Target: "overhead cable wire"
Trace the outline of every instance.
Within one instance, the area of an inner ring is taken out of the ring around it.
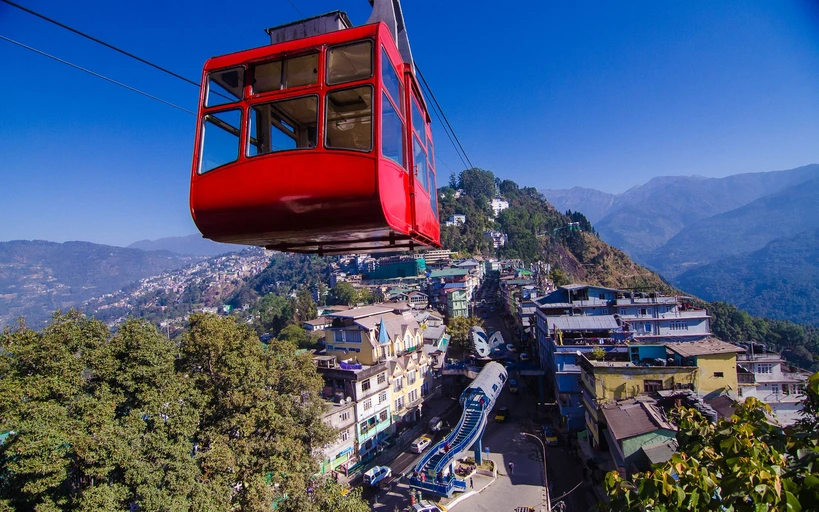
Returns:
[[[0,39],[2,39],[26,49],[82,71],[142,95],[177,109],[195,116],[196,113],[177,105],[125,84],[62,59],[4,36],[0,35]]]
[[[457,136],[451,126],[442,109],[424,76],[420,68],[416,62],[415,66],[421,80],[424,84],[429,92],[435,105],[437,106],[440,111],[447,126],[448,126],[464,157],[469,164],[469,168],[475,168],[465,151]]]
[[[429,106],[433,106],[432,111],[436,116],[443,129],[444,133],[446,134],[450,141],[456,153],[464,166],[465,169],[469,168],[464,158],[460,152],[447,127],[444,123],[438,110],[433,104]],[[430,95],[432,94],[428,87],[429,86],[425,82],[421,85],[425,86],[426,90],[429,91]]]
[[[151,62],[106,42],[44,15],[9,0],[0,0],[10,5],[77,34],[129,57],[137,60],[152,67],[177,78],[198,87],[200,86],[199,82],[192,80]]]
[[[300,16],[305,16],[291,0],[287,0],[287,1]]]

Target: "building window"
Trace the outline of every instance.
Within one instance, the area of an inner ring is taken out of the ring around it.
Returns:
[[[349,419],[349,411],[343,411],[339,416],[340,421],[345,421]]]
[[[379,395],[378,399],[378,403],[380,404],[387,401],[387,392],[381,392]]]
[[[412,385],[416,382],[417,376],[417,372],[414,370],[408,373],[407,382],[408,385]]]
[[[639,314],[640,316],[644,316],[648,315],[648,309],[646,308],[640,308],[639,310]]]
[[[394,381],[393,386],[393,390],[396,391],[400,391],[403,387],[403,377],[397,377]]]
[[[363,407],[365,411],[371,409],[372,407],[372,400],[370,399],[366,399],[363,404]]]
[[[644,391],[648,393],[649,392],[654,392],[662,390],[663,384],[661,380],[644,380]]]
[[[383,372],[377,375],[377,383],[379,384],[383,384],[386,380],[386,373]]]
[[[362,381],[362,391],[368,391],[371,387],[370,379],[365,379],[367,380]]]
[[[418,397],[418,393],[417,390],[412,390],[409,394],[409,400],[411,403],[416,401]]]
[[[772,393],[777,394],[779,393],[779,385],[777,384],[771,384],[771,389]]]
[[[724,376],[724,372],[714,372],[714,377],[719,378],[725,377]]]
[[[346,429],[341,432],[341,440],[343,441],[347,441],[349,437],[349,431],[350,430]]]
[[[343,331],[339,330],[335,330],[337,331],[334,331],[334,342],[339,343],[343,343]]]
[[[627,314],[627,310],[623,308],[622,308],[618,311],[620,311],[620,315],[625,315]]]
[[[404,408],[404,397],[398,397],[400,398],[396,399],[394,405],[395,405],[395,409],[396,411],[400,410]]]
[[[756,368],[756,373],[761,374],[768,374],[772,373],[773,364],[769,363],[757,363]]]
[[[387,420],[388,414],[386,409],[384,410],[382,410],[379,414],[379,421],[383,421]]]
[[[346,332],[346,341],[349,343],[361,343],[362,338],[360,330],[351,330]]]
[[[650,334],[652,331],[652,327],[650,323],[646,322],[644,325],[644,328],[645,332]]]

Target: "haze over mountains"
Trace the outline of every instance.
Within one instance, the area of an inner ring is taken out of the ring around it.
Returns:
[[[199,234],[192,234],[187,236],[177,237],[170,237],[153,240],[143,240],[132,243],[127,247],[149,251],[157,251],[164,250],[179,254],[186,254],[204,256],[215,256],[231,252],[237,252],[248,247],[240,245],[220,243],[204,238]]]
[[[738,270],[738,265],[765,260],[766,264],[755,273],[745,276],[746,289],[751,289],[763,282],[774,292],[789,293],[786,282],[771,283],[766,280],[769,275],[788,276],[788,284],[804,280],[810,290],[819,289],[819,281],[800,271],[810,267],[811,254],[819,252],[815,237],[806,236],[802,250],[785,256],[769,244],[819,227],[819,163],[790,170],[740,174],[722,178],[706,178],[699,176],[658,177],[618,195],[588,189],[542,190],[543,194],[560,211],[571,209],[587,214],[604,241],[626,251],[638,262],[657,270],[676,285],[693,293],[707,289],[714,291],[703,298],[738,303],[729,286],[721,280],[727,278],[726,271],[693,272],[697,268],[720,262],[719,268]],[[813,308],[814,314],[792,311],[785,305],[762,306],[756,302],[747,309],[753,314],[819,323],[819,308]],[[750,258],[745,257],[764,248],[769,251]],[[770,259],[775,251],[781,257]]]

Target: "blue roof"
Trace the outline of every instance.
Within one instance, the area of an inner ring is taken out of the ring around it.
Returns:
[[[389,343],[390,339],[385,324],[383,315],[380,320],[379,328],[378,343]]]

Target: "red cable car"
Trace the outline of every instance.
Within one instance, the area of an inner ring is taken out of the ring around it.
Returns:
[[[192,217],[204,237],[221,242],[255,245],[283,251],[324,254],[387,251],[425,246],[440,247],[440,230],[430,118],[417,81],[398,0],[377,1],[368,24],[352,28],[345,14],[336,12],[268,30],[273,44],[209,59],[204,67],[191,180],[190,205]]]

